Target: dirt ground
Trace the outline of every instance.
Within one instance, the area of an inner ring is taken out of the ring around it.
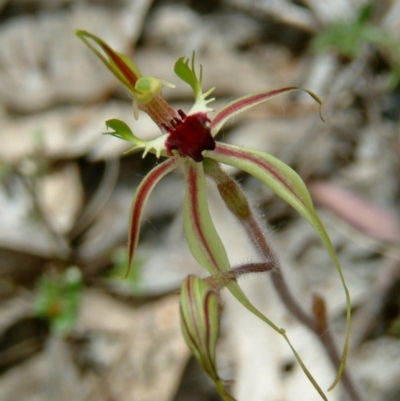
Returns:
[[[193,103],[193,91],[174,74],[174,64],[178,57],[195,55],[203,70],[203,90],[215,86],[213,107],[216,111],[233,99],[254,92],[292,86],[310,89],[322,99],[323,122],[318,115],[318,105],[307,93],[292,92],[235,116],[221,131],[216,140],[268,152],[293,167],[306,183],[339,258],[351,294],[353,318],[347,368],[358,395],[349,396],[342,383],[326,395],[330,401],[399,401],[400,397],[400,220],[400,3],[395,0],[324,0],[0,0],[0,279],[0,401],[216,401],[221,399],[182,339],[178,305],[180,284],[188,274],[207,275],[191,254],[184,235],[182,209],[184,194],[183,174],[179,170],[160,181],[145,207],[134,273],[122,280],[127,264],[127,244],[130,207],[136,190],[145,174],[161,162],[152,153],[143,159],[141,152],[124,153],[130,145],[106,134],[105,120],[117,118],[126,122],[137,136],[146,140],[160,135],[159,129],[146,114],[134,119],[131,100],[123,86],[73,33],[80,28],[99,36],[119,52],[130,55],[145,75],[161,78],[177,86],[162,90],[167,101],[176,109],[189,111]],[[303,372],[284,339],[249,313],[228,293],[223,293],[224,307],[217,353],[219,374],[237,401],[312,401],[321,399]],[[320,294],[326,302],[330,325],[338,345],[343,346],[346,326],[346,300],[341,281],[327,253],[312,227],[268,188],[242,171],[228,166],[227,171],[239,181],[264,226],[268,226],[290,288],[305,308],[310,308],[313,294]],[[285,309],[266,274],[243,278],[239,283],[251,300],[279,327],[284,327],[305,364],[325,392],[335,378],[335,371],[318,340]],[[212,218],[233,266],[258,260],[256,250],[222,203],[212,182],[207,188]]]

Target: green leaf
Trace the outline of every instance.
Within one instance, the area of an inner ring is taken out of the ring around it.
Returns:
[[[389,60],[392,69],[396,69],[400,62],[399,41],[392,35],[380,27],[375,25],[370,22],[373,14],[374,2],[367,2],[360,10],[357,18],[353,21],[339,22],[333,24],[320,31],[317,36],[313,39],[312,46],[316,51],[336,50],[340,55],[351,58],[356,57],[365,44],[371,44],[383,49],[389,53]]]
[[[204,151],[203,155],[216,161],[236,167],[252,175],[269,187],[279,196],[289,204],[310,223],[322,240],[338,272],[345,292],[347,305],[347,328],[346,337],[341,364],[336,378],[330,390],[336,385],[342,374],[345,364],[347,356],[349,343],[351,316],[351,306],[350,295],[343,274],[341,266],[337,258],[335,251],[328,235],[319,217],[315,211],[310,195],[303,181],[295,171],[285,164],[271,155],[261,151],[217,143],[215,151]]]
[[[62,275],[48,276],[42,276],[36,288],[35,311],[37,315],[49,321],[50,327],[52,332],[57,334],[66,335],[70,333],[74,327],[77,318],[78,310],[80,303],[82,287],[82,277],[78,268],[74,267],[70,267]]]
[[[361,25],[368,23],[372,18],[374,9],[374,5],[372,1],[370,2],[366,2],[360,9],[357,19],[357,23]]]

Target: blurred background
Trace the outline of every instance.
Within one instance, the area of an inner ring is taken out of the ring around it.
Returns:
[[[365,401],[398,401],[400,397],[400,256],[399,244],[400,150],[400,2],[393,0],[153,0],[0,0],[0,401],[216,401],[220,399],[184,344],[180,331],[177,294],[182,279],[191,273],[204,275],[187,248],[182,227],[183,182],[179,171],[160,181],[145,210],[135,271],[125,280],[121,280],[127,266],[126,247],[130,203],[143,176],[159,162],[152,154],[143,159],[140,152],[124,155],[125,142],[103,135],[107,118],[122,118],[138,136],[145,139],[159,136],[158,127],[144,114],[135,122],[129,97],[119,83],[73,33],[80,28],[99,36],[118,51],[133,57],[143,74],[159,77],[177,85],[176,89],[164,89],[165,98],[175,107],[188,111],[193,103],[192,90],[172,73],[175,60],[196,51],[196,60],[203,65],[203,89],[215,86],[215,109],[247,93],[293,85],[311,89],[322,98],[325,123],[320,120],[316,103],[306,94],[297,93],[274,100],[235,117],[219,134],[218,140],[269,152],[292,166],[306,181],[340,258],[351,293],[354,317],[348,367]],[[219,372],[238,401],[311,401],[320,399],[297,364],[285,341],[246,312],[226,293],[218,355]],[[345,325],[345,298],[337,273],[313,230],[289,207],[256,180],[234,169],[228,169],[239,181],[265,226],[269,226],[289,284],[306,308],[310,307],[313,292],[324,296],[338,344],[343,344]],[[253,302],[280,327],[284,327],[307,366],[324,390],[334,381],[335,373],[318,341],[285,311],[267,278],[247,277],[240,283]],[[213,185],[209,185],[210,208],[233,265],[257,260],[257,254],[221,203]],[[331,401],[348,399],[340,385],[328,396]]]

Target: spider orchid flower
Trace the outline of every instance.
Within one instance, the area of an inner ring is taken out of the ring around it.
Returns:
[[[214,141],[216,136],[227,121],[239,113],[280,95],[299,90],[305,91],[321,106],[321,101],[313,92],[295,87],[288,87],[246,95],[229,103],[211,116],[213,110],[207,106],[215,99],[209,97],[214,88],[203,93],[202,88],[202,68],[197,75],[194,64],[194,53],[191,60],[183,58],[177,60],[174,69],[177,76],[193,89],[195,100],[194,104],[188,114],[181,110],[174,110],[162,96],[163,86],[174,86],[163,80],[148,76],[143,76],[134,63],[126,56],[114,51],[101,39],[85,31],[76,31],[77,35],[100,59],[105,65],[120,81],[132,96],[134,116],[137,120],[140,111],[147,113],[160,129],[161,135],[153,140],[145,141],[136,136],[125,122],[116,119],[108,120],[106,125],[112,135],[132,143],[130,150],[143,149],[143,158],[149,152],[166,159],[150,171],[139,186],[134,197],[131,210],[128,251],[129,255],[129,268],[133,263],[138,243],[142,212],[153,189],[162,178],[179,167],[183,167],[185,176],[184,223],[185,234],[191,251],[195,259],[212,275],[220,275],[230,270],[230,265],[225,248],[215,228],[209,212],[206,193],[206,174],[218,182],[215,166],[221,163],[236,167],[252,175],[268,186],[310,223],[322,240],[338,272],[343,285],[347,301],[347,338],[339,371],[333,386],[337,383],[343,370],[347,353],[351,314],[350,307],[350,299],[341,268],[328,235],[314,208],[310,195],[303,181],[295,171],[273,156],[262,151],[235,146]],[[226,286],[235,297],[248,309],[284,337],[292,349],[303,370],[324,399],[326,398],[294,350],[286,335],[285,330],[278,327],[253,306],[241,289],[236,280],[226,280]],[[229,209],[244,223],[250,214],[241,194],[237,193],[233,196],[229,195],[224,199]],[[227,193],[235,193],[228,188],[231,184],[226,182]]]

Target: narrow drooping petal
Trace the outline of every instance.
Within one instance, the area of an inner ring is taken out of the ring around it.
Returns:
[[[132,204],[130,218],[129,240],[128,247],[128,253],[129,261],[128,270],[126,276],[128,276],[134,258],[139,236],[140,225],[143,209],[151,192],[160,179],[177,168],[184,161],[179,158],[170,158],[150,171],[146,177],[142,181],[137,190]]]
[[[165,146],[165,142],[167,138],[165,135],[159,137],[149,141],[142,140],[134,135],[132,131],[128,125],[124,122],[120,120],[116,119],[111,119],[106,121],[107,128],[112,130],[112,131],[105,133],[127,141],[132,143],[134,145],[129,149],[125,152],[130,152],[139,149],[143,149],[143,157],[145,157],[148,152],[154,153],[157,157],[163,156],[167,156]]]
[[[184,220],[185,232],[190,249],[193,255],[198,262],[212,274],[222,271],[228,270],[230,266],[225,248],[213,224],[208,207],[205,177],[202,163],[195,163],[191,158],[186,158],[185,168],[186,190],[184,206]]]
[[[136,137],[128,125],[124,122],[118,119],[111,119],[106,121],[106,127],[112,131],[106,133],[126,141],[133,143],[137,147],[142,145],[146,142],[140,139],[141,138]]]
[[[222,382],[217,373],[216,358],[216,345],[218,337],[220,325],[220,313],[219,296],[208,283],[195,276],[191,275],[184,280],[181,287],[180,304],[181,326],[184,337],[188,345],[204,370],[214,382],[219,392],[224,399],[232,401],[234,400],[225,390]]]
[[[250,149],[240,148],[235,146],[218,143],[215,150],[211,152],[207,151],[203,152],[204,157],[207,157],[222,163],[236,167],[252,175],[268,186],[279,196],[289,204],[312,225],[322,240],[339,274],[346,295],[347,307],[347,331],[346,338],[341,365],[334,383],[331,388],[336,385],[343,371],[347,356],[350,331],[351,311],[350,295],[343,275],[341,267],[330,239],[322,223],[314,209],[312,201],[308,191],[304,183],[298,174],[288,166],[279,160],[272,156],[260,151]]]
[[[163,80],[148,76],[143,77],[141,73],[132,60],[127,56],[115,51],[101,39],[91,33],[81,30],[77,30],[76,34],[97,56],[105,65],[120,81],[128,90],[133,98],[133,108],[135,119],[139,118],[139,110],[146,112],[160,128],[162,132],[167,132],[176,127],[176,122],[180,120],[180,116],[164,99],[161,92],[163,86],[175,86]]]
[[[189,247],[195,259],[211,274],[217,274],[228,270],[230,265],[225,248],[216,230],[210,215],[206,193],[206,182],[202,163],[197,163],[187,157],[185,165],[186,191],[184,205],[184,221],[185,233]],[[230,291],[243,305],[254,313],[272,327],[275,331],[280,332],[279,328],[254,307],[235,281],[231,281],[227,286]]]
[[[216,230],[210,215],[206,193],[206,182],[202,163],[197,163],[187,157],[185,165],[186,190],[184,206],[184,221],[185,233],[190,250],[197,261],[201,265],[211,274],[216,274],[229,270],[230,264],[224,246]],[[248,309],[266,323],[278,333],[282,334],[282,330],[255,308],[240,288],[236,281],[232,281],[227,286],[233,295]],[[212,155],[215,152],[207,152]]]
[[[215,114],[210,125],[212,137],[216,135],[228,119],[252,107],[260,104],[266,101],[283,94],[294,91],[303,91],[307,93],[321,105],[321,101],[317,95],[308,90],[296,87],[287,87],[279,89],[251,94],[237,99],[228,104]]]

